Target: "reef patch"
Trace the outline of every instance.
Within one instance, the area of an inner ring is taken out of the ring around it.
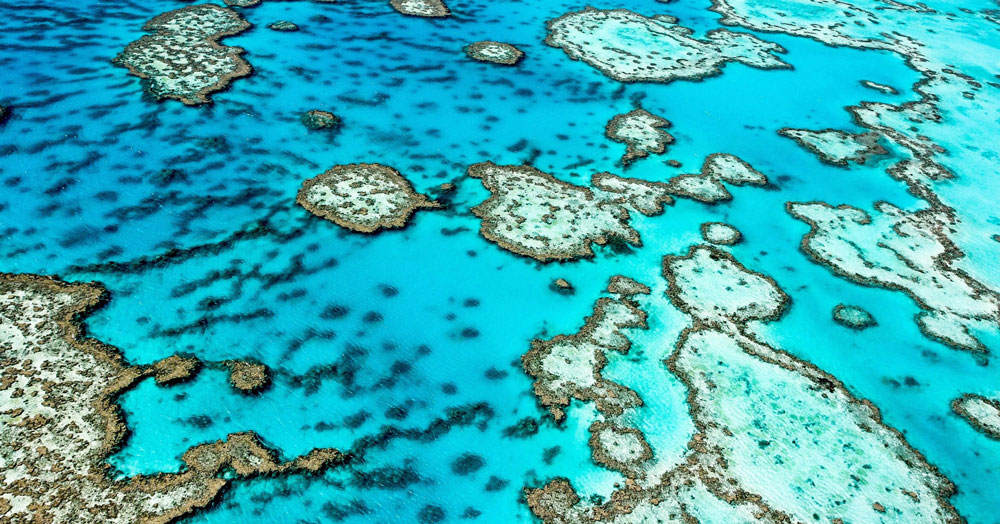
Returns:
[[[777,132],[783,136],[793,139],[801,146],[817,155],[820,161],[834,166],[845,167],[852,161],[859,164],[865,164],[871,157],[888,154],[888,150],[879,144],[880,136],[875,132],[857,133],[851,133],[834,129],[828,129],[817,131],[801,129],[783,128]]]
[[[646,17],[626,9],[600,10],[588,7],[581,11],[571,12],[548,22],[548,35],[545,41],[550,46],[562,48],[571,59],[580,60],[596,68],[610,78],[623,82],[654,82],[667,83],[677,80],[697,80],[720,74],[722,66],[731,61],[762,69],[791,68],[776,55],[785,51],[781,46],[761,40],[752,35],[721,29],[709,31],[703,39],[692,38],[693,31],[678,24],[678,19],[665,15]]]
[[[764,186],[768,183],[767,177],[753,168],[750,164],[735,156],[727,153],[714,153],[706,158],[699,173],[678,175],[668,180],[667,186],[670,193],[679,197],[685,197],[709,204],[731,200],[732,196],[726,188],[723,181],[739,186],[745,185]]]
[[[742,235],[740,231],[734,227],[728,224],[720,222],[707,222],[700,225],[700,231],[703,238],[706,242],[717,245],[734,245],[738,243],[742,240]]]
[[[964,419],[978,431],[995,440],[1000,440],[1000,401],[973,394],[965,394],[952,402],[951,407],[953,411]]]
[[[534,392],[541,405],[546,408],[556,421],[564,420],[571,399],[595,402],[598,410],[609,415],[620,415],[624,409],[641,405],[642,401],[635,392],[622,385],[602,378],[601,371],[607,363],[606,351],[627,353],[632,344],[622,330],[629,328],[646,329],[646,315],[638,306],[634,296],[650,293],[648,287],[627,277],[617,276],[609,280],[608,291],[612,296],[598,299],[594,306],[593,314],[585,319],[583,327],[576,334],[559,336],[546,340],[533,340],[529,351],[522,356],[522,365],[527,374],[534,379]]]
[[[923,311],[915,317],[919,328],[928,337],[955,348],[985,353],[987,348],[970,332],[971,328],[994,325],[1000,322],[1000,296],[953,265],[953,261],[964,256],[947,237],[952,218],[940,209],[928,209],[909,213],[885,202],[876,202],[875,213],[870,214],[861,209],[845,205],[835,207],[822,202],[786,203],[786,209],[792,216],[809,224],[811,229],[802,240],[800,248],[815,261],[826,266],[837,274],[862,285],[879,286],[904,292],[912,298]]]
[[[315,215],[331,221],[340,226],[357,232],[372,233],[383,229],[404,227],[415,211],[424,208],[438,208],[438,204],[421,194],[415,192],[409,181],[393,168],[379,164],[348,164],[336,166],[321,174],[304,182],[297,196],[297,203]]]
[[[269,28],[273,30],[285,32],[293,32],[299,30],[299,26],[291,21],[283,20],[278,20],[268,25]]]
[[[161,366],[133,366],[126,363],[117,349],[84,336],[78,320],[107,300],[103,288],[96,284],[71,284],[41,276],[0,274],[0,348],[4,379],[0,383],[4,424],[0,453],[8,480],[0,488],[0,504],[5,522],[152,523],[173,522],[211,504],[232,481],[262,475],[317,473],[346,459],[337,449],[317,449],[290,462],[280,462],[275,451],[265,447],[253,433],[233,433],[224,440],[192,447],[181,457],[186,466],[181,472],[112,480],[105,459],[122,445],[128,431],[115,399],[141,380],[171,370],[190,370],[189,363],[177,358]]]
[[[226,88],[233,79],[249,75],[252,67],[242,56],[244,50],[239,47],[219,45],[220,38],[237,34],[249,28],[250,24],[236,11],[210,4],[189,6],[162,14],[150,20],[143,26],[143,30],[153,33],[131,43],[114,59],[114,63],[126,67],[134,75],[145,79],[144,85],[148,93],[157,99],[168,98],[178,99],[188,106],[211,102],[209,94]]]
[[[302,124],[311,130],[338,130],[342,124],[341,119],[334,114],[328,111],[314,109],[306,112],[301,117]]]
[[[442,0],[390,0],[390,5],[398,12],[408,16],[429,17],[446,17],[451,15],[449,10]]]
[[[684,461],[663,473],[656,473],[655,460],[618,464],[606,458],[599,462],[626,475],[625,485],[615,490],[607,503],[583,501],[566,478],[556,478],[541,488],[527,488],[524,495],[532,512],[548,524],[604,522],[712,522],[724,515],[728,521],[770,523],[805,522],[881,522],[884,514],[909,522],[963,522],[948,500],[955,487],[908,444],[900,433],[884,425],[875,406],[854,397],[836,378],[755,338],[750,323],[779,320],[789,299],[773,279],[749,270],[724,251],[708,245],[691,247],[686,255],[664,257],[663,271],[671,301],[692,318],[692,325],[682,333],[666,366],[688,388],[688,404],[695,427]],[[635,456],[642,447],[637,437],[626,440],[619,438],[610,440],[623,460]]]
[[[464,49],[465,53],[471,58],[480,61],[503,65],[513,66],[520,62],[524,57],[524,53],[516,47],[510,44],[494,41],[480,41],[468,45]]]
[[[647,157],[651,154],[660,154],[666,151],[666,146],[674,141],[674,137],[664,130],[672,125],[669,121],[661,117],[654,115],[643,109],[636,109],[627,113],[617,115],[610,120],[606,126],[605,133],[608,138],[614,141],[626,144],[627,148],[620,161],[624,165],[628,165],[636,160]]]
[[[267,366],[259,362],[247,360],[230,360],[222,362],[229,370],[229,382],[232,387],[245,394],[257,394],[268,388],[271,382],[270,372]]]
[[[832,313],[833,319],[840,324],[853,329],[862,330],[876,325],[877,323],[873,316],[867,311],[859,306],[852,305],[838,304],[834,309]]]

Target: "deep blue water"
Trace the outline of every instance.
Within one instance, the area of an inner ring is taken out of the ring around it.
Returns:
[[[995,487],[1000,480],[1000,447],[949,413],[948,402],[966,391],[996,391],[996,368],[923,338],[911,319],[919,308],[901,293],[856,286],[808,260],[797,248],[806,226],[784,213],[784,202],[815,200],[867,207],[881,199],[908,209],[922,204],[883,172],[888,161],[849,169],[831,168],[775,131],[783,127],[855,129],[843,107],[866,101],[910,101],[917,74],[892,54],[832,47],[783,35],[759,35],[784,46],[794,70],[765,71],[730,63],[722,75],[697,82],[622,85],[544,43],[545,21],[586,5],[572,2],[449,2],[453,18],[430,20],[400,16],[384,2],[346,0],[333,4],[269,1],[242,12],[255,27],[224,42],[245,48],[255,72],[199,108],[149,99],[136,78],[109,63],[152,16],[187,4],[169,0],[128,3],[54,0],[43,5],[0,5],[0,102],[14,106],[14,117],[0,129],[0,270],[101,281],[114,298],[87,321],[93,335],[120,348],[131,362],[146,364],[180,351],[209,360],[252,357],[276,370],[275,386],[258,398],[235,394],[221,372],[208,370],[191,383],[162,389],[148,380],[121,398],[133,434],[123,450],[108,460],[123,475],[179,470],[185,448],[251,429],[289,458],[323,445],[347,450],[388,427],[411,430],[364,452],[364,464],[313,478],[266,479],[237,483],[217,507],[190,520],[200,522],[411,522],[425,505],[441,506],[451,522],[473,507],[482,514],[476,522],[531,522],[519,490],[557,475],[570,476],[581,491],[607,495],[620,477],[591,463],[586,441],[591,408],[575,404],[565,428],[547,423],[530,439],[504,437],[504,429],[527,417],[542,417],[518,360],[534,337],[575,332],[612,274],[625,274],[651,286],[649,331],[636,333],[634,354],[611,364],[607,373],[638,391],[648,403],[641,425],[658,456],[680,455],[692,431],[680,383],[661,364],[687,320],[664,298],[659,259],[700,241],[699,223],[722,220],[739,228],[746,240],[731,251],[748,266],[774,277],[794,301],[787,318],[765,328],[768,339],[840,378],[859,396],[870,399],[961,491],[952,501],[971,523],[994,523]],[[641,98],[643,107],[670,120],[676,141],[665,156],[640,161],[625,174],[655,181],[696,170],[709,152],[733,152],[767,174],[779,189],[731,188],[734,201],[710,207],[683,199],[659,217],[634,219],[645,246],[622,254],[600,249],[595,259],[545,266],[502,250],[478,236],[479,221],[467,211],[488,195],[464,170],[475,162],[524,163],[580,184],[597,171],[623,172],[615,163],[624,147],[603,137],[605,123]],[[338,163],[377,162],[397,167],[423,192],[449,181],[459,185],[448,211],[418,213],[409,228],[370,236],[348,233],[293,204],[300,182]],[[669,13],[700,33],[719,26],[706,1],[619,0],[613,4],[645,14]],[[466,60],[461,47],[484,38],[516,44],[528,57],[513,69]],[[880,324],[859,334],[831,322],[830,311],[840,302],[864,304]],[[333,136],[307,131],[298,116],[307,109],[329,109],[343,118],[344,130]],[[425,430],[452,408],[469,409],[473,419],[432,437]],[[483,468],[461,476],[452,463],[466,452],[482,456]],[[183,171],[186,181],[160,188],[154,176],[166,167]],[[298,23],[302,31],[284,34],[265,27],[279,18]],[[574,283],[576,294],[564,297],[548,288],[560,276]],[[895,86],[902,94],[888,95],[860,86],[861,79]],[[188,254],[149,264],[172,247]],[[494,492],[484,489],[493,476],[507,482]],[[335,305],[348,310],[345,316],[323,314]],[[679,171],[662,163],[668,157],[683,162]],[[558,446],[548,464],[542,454]]]

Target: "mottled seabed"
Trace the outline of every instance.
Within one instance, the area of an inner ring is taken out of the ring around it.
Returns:
[[[994,210],[1000,14],[993,3],[797,0],[542,2],[230,0],[221,3],[56,1],[0,3],[0,363],[0,520],[255,522],[943,522],[998,523],[1000,380],[993,354],[1000,349],[1000,219]]]

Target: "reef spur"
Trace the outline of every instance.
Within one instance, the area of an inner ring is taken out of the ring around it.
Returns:
[[[251,432],[235,433],[220,441],[194,446],[183,453],[184,468],[179,472],[113,480],[106,458],[123,444],[128,431],[115,398],[142,380],[153,376],[161,382],[191,374],[191,360],[174,356],[149,366],[128,365],[117,349],[85,336],[78,320],[107,300],[103,287],[93,283],[71,284],[41,276],[0,274],[0,352],[3,368],[0,397],[3,431],[0,435],[0,464],[4,464],[0,491],[0,521],[12,523],[165,523],[174,521],[210,504],[235,479],[274,474],[316,473],[344,461],[347,457],[335,449],[316,449],[289,462],[283,462]]]
[[[188,105],[210,103],[209,94],[226,88],[233,79],[251,74],[251,65],[241,57],[245,50],[239,47],[219,45],[219,40],[223,37],[238,34],[249,28],[250,24],[236,11],[210,4],[200,4],[186,7],[162,14],[150,20],[143,26],[144,30],[151,33],[130,44],[114,59],[114,63],[127,67],[132,74],[144,79],[147,92],[157,98],[174,98]]]

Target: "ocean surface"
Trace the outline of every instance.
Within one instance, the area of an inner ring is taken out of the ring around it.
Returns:
[[[198,107],[149,97],[140,80],[109,61],[139,36],[146,19],[190,4],[177,0],[0,2],[0,103],[13,109],[0,131],[0,271],[102,282],[112,299],[85,321],[90,335],[119,348],[131,363],[146,364],[179,352],[210,361],[251,357],[271,367],[275,384],[260,396],[243,396],[230,389],[225,372],[209,368],[187,383],[164,388],[147,379],[119,399],[133,434],[108,462],[118,476],[179,471],[186,448],[250,429],[287,458],[324,446],[355,452],[364,460],[317,475],[237,481],[216,505],[187,519],[191,522],[435,522],[432,512],[448,522],[533,522],[521,490],[566,475],[582,494],[607,497],[622,476],[591,462],[587,428],[597,415],[591,406],[573,402],[567,422],[557,426],[538,405],[520,361],[533,339],[577,332],[612,275],[626,275],[653,288],[638,300],[649,314],[650,330],[632,332],[633,352],[612,360],[605,374],[638,391],[647,404],[636,420],[659,459],[681,458],[693,431],[682,384],[662,365],[688,321],[668,300],[660,260],[702,242],[698,225],[714,220],[738,227],[744,241],[728,249],[745,265],[774,278],[793,300],[783,320],[761,327],[764,339],[838,377],[856,397],[865,398],[959,489],[951,502],[973,524],[999,523],[1000,446],[951,412],[950,402],[964,393],[1000,395],[1000,374],[993,359],[950,348],[923,336],[912,319],[921,309],[902,292],[852,283],[811,260],[798,247],[809,226],[785,212],[785,202],[821,201],[870,209],[877,200],[916,210],[925,204],[885,172],[888,157],[845,169],[829,165],[776,131],[784,127],[860,131],[845,108],[866,101],[898,104],[916,99],[918,73],[892,52],[828,46],[814,40],[775,33],[755,34],[788,50],[780,57],[794,69],[762,70],[730,62],[717,77],[668,83],[618,83],[545,42],[547,21],[587,4],[563,1],[448,1],[451,18],[404,17],[382,1],[343,0],[333,3],[269,0],[240,12],[254,27],[222,42],[244,48],[254,71]],[[633,217],[642,247],[598,249],[594,258],[544,265],[485,241],[470,210],[489,194],[464,173],[473,163],[529,164],[580,186],[601,170],[656,182],[699,169],[705,155],[732,152],[770,177],[772,188],[730,187],[733,200],[711,206],[682,198],[659,217]],[[456,183],[444,210],[419,211],[406,228],[370,235],[348,232],[294,204],[301,182],[335,165],[375,161],[399,169],[419,191],[434,195],[440,183]],[[984,101],[983,108],[950,126],[947,112],[935,141],[949,151],[958,182],[943,190],[968,225],[952,238],[968,255],[968,270],[988,286],[1000,286],[996,210],[965,194],[997,194],[997,176],[965,157],[996,157],[997,109]],[[625,169],[616,164],[625,147],[604,137],[605,124],[637,103],[672,122],[669,149]],[[699,35],[722,26],[707,0],[616,0],[594,7],[673,15]],[[469,60],[461,48],[479,39],[514,43],[527,57],[508,68]],[[860,332],[832,322],[831,310],[839,303],[863,305],[879,323]],[[344,121],[337,133],[309,131],[299,117],[312,108],[332,111]],[[521,437],[508,430],[529,416],[541,424],[537,433]],[[294,21],[299,32],[277,32],[266,27],[276,20]],[[550,284],[560,277],[572,282],[574,294],[555,293]],[[997,329],[981,335],[987,349],[1000,350]],[[979,45],[1000,47],[1000,34],[976,35]],[[862,86],[865,80],[894,87],[897,95]],[[179,171],[172,182],[159,175],[165,168]]]

